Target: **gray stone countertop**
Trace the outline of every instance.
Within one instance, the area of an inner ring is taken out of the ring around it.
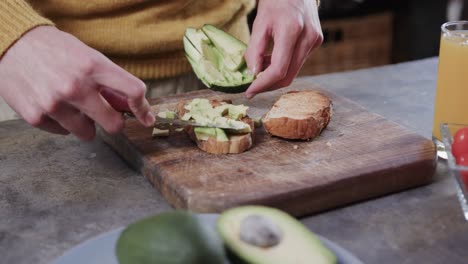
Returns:
[[[153,189],[143,176],[129,168],[111,149],[98,139],[91,143],[83,143],[71,136],[65,137],[48,134],[32,128],[20,120],[0,123],[0,263],[48,263],[75,245],[100,233],[125,225],[143,217],[172,209],[157,192]],[[468,263],[468,223],[464,220],[455,194],[454,181],[449,176],[444,162],[439,161],[435,182],[430,185],[337,209],[301,219],[311,229],[348,249],[366,263]],[[437,58],[413,62],[350,72],[307,77],[331,91],[354,100],[368,109],[399,123],[430,139],[432,128],[432,115],[437,73]]]

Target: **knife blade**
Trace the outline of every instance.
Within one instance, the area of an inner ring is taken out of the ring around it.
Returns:
[[[249,125],[245,124],[247,125],[240,127],[229,126],[225,126],[214,124],[200,124],[196,122],[192,121],[188,121],[179,119],[172,119],[162,118],[158,116],[156,116],[156,121],[155,126],[157,127],[161,125],[167,125],[177,127],[185,127],[190,126],[197,127],[201,127],[216,128],[234,130],[245,130],[245,128]]]
[[[165,130],[171,128],[183,128],[191,126],[194,127],[198,127],[219,128],[225,130],[228,132],[237,133],[246,133],[251,131],[250,125],[246,124],[242,127],[238,126],[224,126],[216,124],[200,124],[196,122],[192,121],[188,121],[179,119],[173,119],[163,118],[159,116],[155,115],[156,120],[154,125],[156,128]],[[132,113],[128,112],[124,112],[123,114],[125,118],[129,118],[134,119],[136,118]]]

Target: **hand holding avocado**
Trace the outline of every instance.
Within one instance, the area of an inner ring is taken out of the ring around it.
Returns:
[[[256,18],[254,22],[251,38],[246,51],[245,57],[248,67],[257,77],[246,92],[246,97],[251,98],[259,93],[284,87],[289,85],[297,75],[304,62],[311,51],[322,43],[323,39],[317,8],[317,2],[314,0],[288,0],[274,1],[262,0],[258,2],[258,9]],[[267,50],[267,45],[271,39],[274,43],[271,59],[271,64],[264,70],[262,67]],[[262,71],[261,75],[257,74]]]

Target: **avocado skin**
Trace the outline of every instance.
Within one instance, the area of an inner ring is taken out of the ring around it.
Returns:
[[[175,211],[143,219],[135,223],[128,226],[122,233],[116,245],[116,253],[119,264],[186,264],[190,263],[197,264],[215,264],[226,263],[226,257],[222,242],[214,230],[208,226],[202,224],[198,218],[193,214],[187,212]]]
[[[215,91],[218,91],[226,93],[231,93],[233,94],[238,93],[242,93],[246,91],[249,87],[251,84],[252,83],[248,83],[246,84],[235,86],[221,86],[212,84],[210,88],[211,89]]]

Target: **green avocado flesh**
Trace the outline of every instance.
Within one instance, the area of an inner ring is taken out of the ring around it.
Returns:
[[[219,264],[226,263],[226,257],[222,242],[215,231],[211,227],[204,224],[192,213],[179,211],[175,211],[147,218],[130,225],[123,231],[118,240],[116,247],[116,254],[120,264],[214,264]]]
[[[209,139],[209,137],[213,137],[218,141],[227,141],[229,140],[224,130],[217,128],[199,127],[197,127],[193,129],[198,140],[200,140],[205,141]]]
[[[155,137],[166,137],[170,135],[170,130],[166,129],[161,129],[154,127],[153,126],[152,136]]]
[[[154,127],[153,129],[152,136],[155,137],[166,137],[170,135],[170,130],[168,129],[161,129]],[[174,119],[176,118],[176,114],[175,112],[166,110],[166,111],[159,112],[157,115],[162,118],[170,119]]]
[[[159,112],[158,115],[159,117],[169,119],[175,119],[177,115],[175,112],[166,110],[166,111]]]
[[[337,263],[336,256],[327,248],[322,244],[320,240],[301,223],[289,215],[277,209],[260,206],[243,206],[228,210],[222,213],[217,222],[217,230],[229,250],[236,256],[246,263],[265,264],[286,264],[290,263],[299,264],[332,264]]]
[[[187,112],[182,116],[181,120],[191,120],[196,122],[201,125],[229,127],[238,130],[238,133],[247,133],[251,132],[251,127],[247,124],[239,120],[247,115],[248,107],[243,105],[235,105],[224,103],[222,103],[214,108],[208,99],[198,98],[194,98],[189,104],[185,105],[185,109]],[[198,140],[207,140],[211,137],[213,137],[218,141],[227,141],[229,140],[224,130],[219,128],[203,127],[197,127],[193,129]]]
[[[230,93],[239,93],[245,91],[254,79],[254,75],[249,73],[244,57],[244,54],[247,47],[244,43],[227,33],[211,25],[204,25],[201,29],[187,28],[183,40],[186,56],[194,71],[198,78],[208,87],[214,90]]]

